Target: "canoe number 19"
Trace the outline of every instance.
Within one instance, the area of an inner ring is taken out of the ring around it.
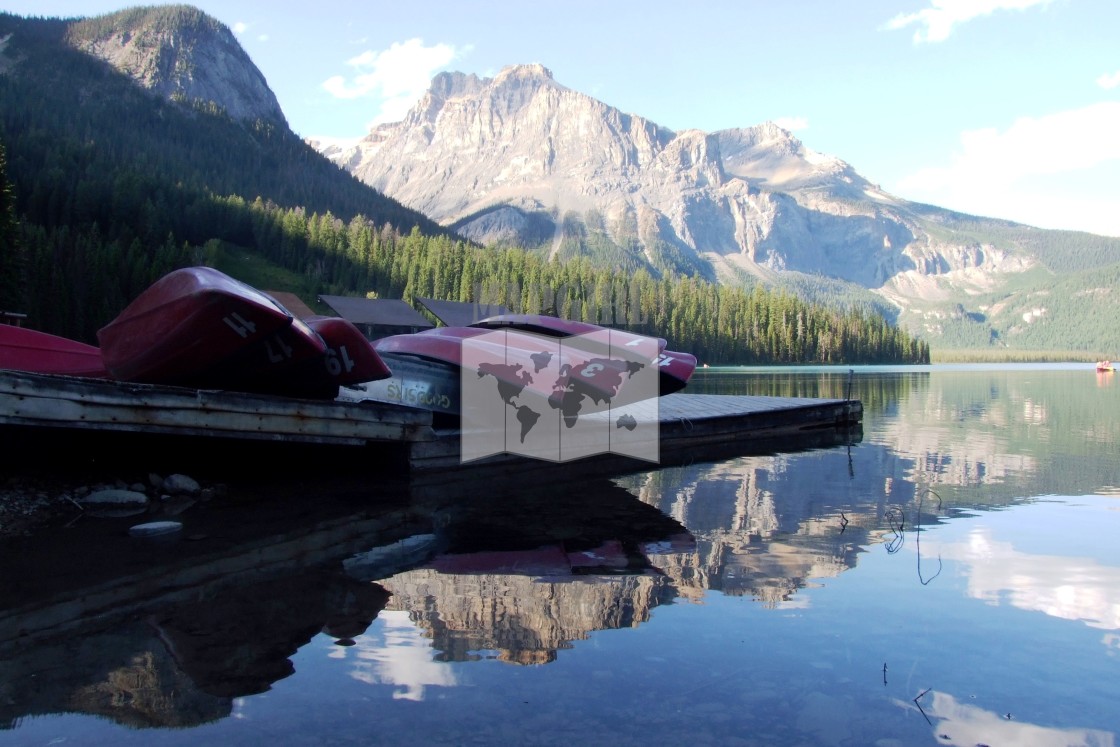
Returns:
[[[336,377],[340,375],[344,372],[349,373],[356,365],[349,355],[345,345],[341,345],[338,350],[330,349],[327,350],[326,364],[328,373],[332,376]]]

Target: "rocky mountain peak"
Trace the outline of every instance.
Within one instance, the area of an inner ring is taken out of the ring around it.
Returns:
[[[187,5],[140,7],[71,23],[66,40],[73,47],[101,59],[151,92],[164,98],[215,103],[233,118],[247,120],[264,119],[286,124],[278,102],[261,73],[244,51],[228,27],[197,9]]]
[[[504,67],[494,78],[480,78],[476,75],[459,72],[441,72],[434,77],[425,98],[430,101],[444,102],[463,97],[476,97],[485,90],[490,97],[530,96],[543,86],[551,85],[558,87],[550,71],[542,65],[535,63]],[[416,108],[429,109],[432,107],[421,104]]]
[[[861,191],[868,183],[846,163],[838,158],[819,153],[807,147],[788,130],[773,122],[765,122],[755,126],[725,130],[717,132],[725,168],[729,174],[754,181],[775,190],[786,190],[810,187],[828,186],[846,191],[845,186],[854,185]]]
[[[465,74],[461,72],[440,72],[433,79],[428,91],[428,95],[441,101],[465,95],[475,95],[484,86],[484,80],[473,74]]]
[[[556,84],[549,70],[538,63],[506,67],[489,83],[494,99],[503,103],[505,111],[512,113],[529,104],[542,91],[552,89],[561,91],[568,90]]]
[[[507,66],[503,69],[493,78],[495,86],[528,83],[538,84],[549,81],[555,82],[552,72],[539,62]]]
[[[791,131],[772,121],[767,121],[757,125],[737,129],[741,134],[743,141],[757,147],[765,147],[776,150],[783,150],[790,153],[798,152],[803,146],[802,142],[793,135]]]

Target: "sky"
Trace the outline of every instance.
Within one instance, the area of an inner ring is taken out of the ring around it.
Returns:
[[[1003,218],[1045,228],[1065,228],[1120,237],[1120,1],[1108,0],[703,0],[687,4],[674,0],[426,0],[415,5],[397,0],[320,0],[314,3],[201,0],[191,3],[230,27],[274,91],[293,131],[304,137],[358,139],[374,124],[401,120],[440,70],[491,76],[510,64],[542,63],[558,83],[671,129],[713,131],[774,121],[791,130],[809,149],[844,159],[866,178],[895,196],[978,215]],[[0,10],[26,16],[93,17],[142,3],[106,0],[0,0]]]

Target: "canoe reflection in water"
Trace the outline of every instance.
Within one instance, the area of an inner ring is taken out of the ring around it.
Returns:
[[[519,496],[516,508],[508,496],[477,492],[452,510],[442,534],[447,540],[443,552],[424,565],[378,580],[392,594],[385,611],[405,616],[430,639],[436,661],[468,661],[492,659],[519,664],[540,664],[555,661],[558,652],[598,630],[633,627],[648,620],[652,609],[677,598],[673,581],[650,562],[651,553],[694,553],[695,541],[681,524],[609,481],[586,481],[576,491],[569,485]]]
[[[432,661],[481,659],[480,651],[497,651],[493,658],[519,663],[544,663],[594,630],[637,625],[675,595],[671,583],[649,564],[645,548],[692,547],[691,538],[681,525],[609,481],[586,481],[579,491],[541,491],[512,503],[508,495],[493,495],[490,500],[456,494],[445,486],[427,493],[410,489],[407,505],[309,518],[307,507],[286,519],[218,510],[196,521],[197,539],[158,544],[129,539],[125,524],[83,522],[55,538],[29,538],[0,559],[0,574],[21,580],[0,594],[0,729],[18,728],[23,718],[56,713],[91,713],[131,727],[185,727],[230,717],[235,698],[260,693],[294,672],[293,655],[318,635],[331,636],[341,657],[361,653],[364,632],[379,615],[403,616],[431,642],[417,653]],[[78,548],[85,542],[99,553],[81,551],[90,561],[61,568],[60,547]],[[250,535],[232,538],[233,525]]]

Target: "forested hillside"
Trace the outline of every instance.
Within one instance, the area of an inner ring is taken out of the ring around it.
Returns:
[[[526,313],[553,312],[562,316],[631,329],[640,333],[665,337],[709,363],[822,362],[928,362],[928,346],[887,323],[881,316],[861,308],[841,311],[807,303],[789,294],[768,292],[759,287],[746,291],[689,279],[655,278],[642,269],[630,275],[595,266],[589,260],[549,261],[523,250],[494,251],[442,236],[428,238],[415,229],[406,236],[384,227],[381,231],[358,217],[348,224],[329,215],[306,215],[301,211],[269,208],[258,201],[249,207],[251,225],[240,227],[253,235],[251,246],[274,262],[313,277],[325,293],[360,287],[381,297],[413,299],[420,297],[499,303]],[[223,247],[215,241],[207,247],[211,253]]]
[[[624,322],[637,332],[660,335],[708,363],[799,362],[919,362],[928,360],[928,348],[865,308],[829,308],[800,301],[788,294],[720,288],[703,282],[596,268],[584,257],[555,263],[518,249],[482,249],[360,183],[315,153],[280,122],[234,120],[215,102],[165,100],[152,95],[103,63],[65,45],[66,21],[22,19],[0,13],[0,142],[7,155],[0,179],[0,308],[26,312],[33,327],[91,342],[97,330],[153,281],[175,267],[206,262],[221,250],[253,253],[301,275],[311,293],[478,300],[479,294],[525,311],[548,310],[594,321]],[[548,288],[556,309],[532,309]]]
[[[167,271],[193,261],[191,249],[218,235],[237,244],[247,238],[213,229],[227,222],[228,203],[215,196],[263,196],[273,204],[351,217],[360,213],[408,232],[415,225],[433,236],[443,231],[437,224],[372,190],[325,161],[282,124],[265,120],[235,121],[212,102],[168,102],[150,94],[103,63],[64,44],[68,23],[54,20],[27,20],[0,14],[0,38],[8,37],[0,56],[0,139],[8,154],[7,171],[22,224],[22,263],[27,273],[15,298],[0,298],[0,307],[28,310],[33,325],[90,341],[94,332],[142,290]]]

